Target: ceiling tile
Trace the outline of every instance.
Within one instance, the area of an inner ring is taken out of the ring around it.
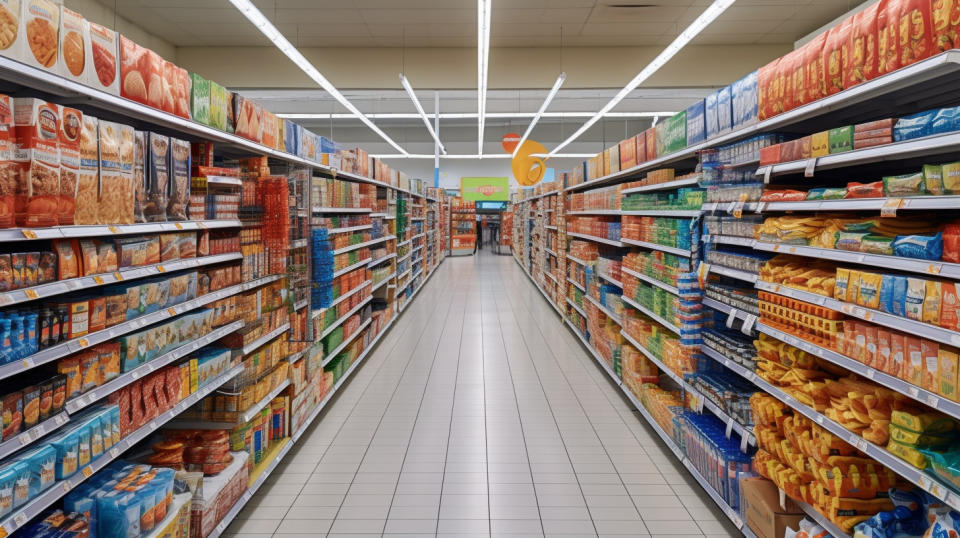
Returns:
[[[426,23],[472,23],[476,27],[477,17],[477,9],[362,9],[363,21],[370,23],[413,24]]]
[[[342,9],[328,10],[296,8],[294,9],[279,9],[273,14],[269,15],[274,22],[287,23],[293,23],[302,25],[307,24],[327,24],[332,26],[342,24],[365,23],[360,10],[352,9]]]
[[[664,34],[665,26],[661,23],[610,23],[604,24],[591,22],[583,26],[579,34],[583,36],[598,35],[634,36],[639,35],[649,35],[658,36]],[[668,29],[673,29],[671,25]]]

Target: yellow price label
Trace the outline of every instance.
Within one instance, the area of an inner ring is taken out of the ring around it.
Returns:
[[[114,277],[117,281],[121,281],[124,279],[122,274],[119,272],[114,272]]]
[[[79,338],[78,344],[83,348],[87,347],[89,346],[89,342],[87,339],[83,338],[81,338],[80,340]]]
[[[92,469],[88,466],[83,468],[82,473],[85,478],[89,478],[93,473]]]
[[[157,265],[157,268],[158,272],[162,273],[166,271],[166,268],[162,265]]]
[[[931,274],[938,274],[940,273],[942,269],[942,265],[940,264],[930,264],[927,269],[927,272]]]
[[[22,234],[25,238],[30,239],[37,239],[38,235],[35,231],[27,229],[23,229]]]
[[[168,308],[168,313],[172,316],[176,315],[176,312],[174,308],[173,307],[169,307],[171,308]]]
[[[103,285],[104,283],[104,281],[102,277],[100,276],[94,276],[93,279],[95,282],[95,283],[99,285]]]
[[[33,289],[26,289],[25,292],[28,298],[32,299],[36,299],[40,297],[37,291]]]
[[[108,226],[108,229],[111,233],[116,234],[120,233],[120,230],[115,226]]]
[[[175,228],[179,230],[183,230],[184,229],[181,223],[177,222],[174,223]]]

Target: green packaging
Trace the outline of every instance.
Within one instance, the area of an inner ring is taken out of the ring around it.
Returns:
[[[224,87],[210,80],[209,85],[209,104],[210,126],[223,131],[227,131],[227,115],[228,101],[230,94]]]
[[[655,128],[657,151],[659,155],[664,155],[684,149],[686,146],[686,111],[682,111],[658,124]]]
[[[847,126],[833,129],[828,131],[829,147],[829,153],[831,154],[849,151],[853,150],[853,144],[854,128],[851,124]]]
[[[210,81],[200,76],[195,73],[191,73],[192,88],[191,91],[191,114],[194,121],[206,125],[210,125]]]

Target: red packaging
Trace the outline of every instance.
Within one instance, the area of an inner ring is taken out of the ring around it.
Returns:
[[[774,77],[773,86],[773,107],[775,115],[792,109],[792,90],[790,83],[788,61],[789,63],[789,54],[780,58]]]
[[[191,80],[186,69],[173,65],[174,74],[173,83],[174,113],[178,116],[185,118],[190,119],[191,115],[190,108],[191,86]]]
[[[900,69],[899,57],[899,0],[881,0],[877,5],[877,15],[876,22],[878,61],[877,74],[881,75]]]
[[[923,360],[922,387],[926,390],[936,394],[939,382],[939,360],[938,356],[939,350],[939,343],[924,339],[921,342],[921,349]]]
[[[844,77],[843,64],[844,66],[843,49],[848,40],[852,25],[852,20],[848,18],[828,31],[822,52],[822,59],[824,74],[825,90],[827,95],[832,95],[844,89],[843,81]]]
[[[235,129],[236,135],[259,142],[261,138],[261,117],[262,109],[254,100],[246,98],[238,94],[234,94]]]
[[[931,0],[899,0],[899,38],[900,68],[930,57],[934,52],[934,34],[931,13]]]
[[[134,430],[139,428],[146,422],[144,414],[142,391],[142,381],[139,380],[130,385],[130,416],[131,428]]]
[[[655,159],[657,156],[656,133],[655,128],[650,127],[645,132],[646,160],[649,161]]]
[[[774,84],[780,59],[778,58],[758,69],[757,79],[758,89],[758,120],[764,120],[776,115],[774,106],[776,93]]]
[[[891,136],[881,136],[883,137],[868,138],[854,139],[854,149],[860,149],[882,145],[889,144],[893,141]]]
[[[161,59],[163,70],[163,74],[161,86],[162,94],[162,110],[172,114],[175,112],[175,104],[174,89],[176,82],[175,71],[176,67],[173,63]]]
[[[14,154],[16,145],[14,117],[12,101],[9,96],[0,94],[0,227],[6,228],[13,227],[15,223],[15,198],[17,183],[17,169]]]
[[[803,50],[799,49],[784,56],[781,62],[782,68],[788,88],[784,96],[787,105],[792,109],[803,105],[807,103],[806,85]]]
[[[640,133],[635,137],[636,145],[636,152],[635,157],[638,165],[639,164],[647,160],[646,137],[646,133]]]
[[[780,162],[781,151],[783,144],[776,144],[774,145],[765,147],[760,149],[760,160],[759,165],[763,166]]]
[[[180,401],[181,391],[181,380],[179,368],[173,367],[165,369],[165,387],[168,403],[172,405],[177,403]]]
[[[862,132],[871,132],[883,129],[892,129],[897,120],[890,118],[862,123],[854,126],[854,131],[855,135]]]
[[[823,52],[827,36],[826,32],[818,35],[805,45],[801,50],[803,50],[803,61],[806,81],[804,86],[806,91],[804,102],[813,102],[826,96],[826,86],[824,77]]]
[[[60,225],[74,225],[75,200],[77,195],[77,181],[80,165],[80,136],[82,124],[82,111],[67,107],[60,107],[61,117],[58,141],[60,156],[60,180],[58,206],[58,221]]]
[[[121,36],[121,96],[137,102],[158,108],[163,108],[163,74],[162,59],[154,52],[137,44],[125,36]]]
[[[867,183],[849,182],[847,188],[847,195],[844,197],[848,199],[855,198],[879,198],[883,197],[883,181],[876,181],[878,182]]]
[[[634,138],[630,138],[619,143],[620,170],[624,170],[635,167],[637,163],[636,158],[636,146]]]
[[[157,382],[157,373],[143,379],[143,384],[141,390],[141,395],[143,403],[144,416],[145,422],[154,419],[159,414],[157,401],[155,395],[155,389]]]
[[[854,141],[858,140],[878,138],[889,138],[892,142],[893,129],[889,127],[887,128],[875,129],[867,131],[854,131]]]
[[[890,358],[886,372],[892,376],[901,378],[903,370],[903,365],[906,355],[904,335],[893,331],[890,335]]]
[[[33,98],[16,98],[13,100],[16,143],[15,157],[19,173],[19,181],[15,203],[17,225],[29,227],[45,227],[56,226],[58,222],[57,212],[60,193],[60,161],[58,143],[60,124],[60,110],[58,105]]]
[[[166,378],[165,373],[162,371],[154,375],[153,389],[153,393],[157,408],[157,414],[161,413],[169,409],[170,405],[166,396],[165,387]]]
[[[876,27],[879,4],[874,4],[854,15],[847,43],[844,70],[844,87],[848,88],[865,81],[870,80],[877,76],[877,50]]]
[[[119,425],[121,437],[124,437],[132,431],[131,422],[130,387],[125,387],[111,394],[107,400],[112,404],[116,404],[119,409]]]
[[[951,49],[960,46],[960,0],[933,0],[931,14],[933,29],[934,45],[936,50],[943,51]]]

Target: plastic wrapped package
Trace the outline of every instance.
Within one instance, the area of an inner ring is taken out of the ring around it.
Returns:
[[[33,98],[16,98],[13,99],[16,143],[17,150],[15,156],[18,172],[17,194],[15,200],[16,221],[19,226],[42,227],[56,226],[58,222],[57,210],[60,193],[60,159],[58,145],[60,122],[60,109],[58,105]]]
[[[17,187],[17,168],[14,156],[16,144],[13,103],[10,97],[0,94],[0,227],[12,227],[15,223],[15,199]]]
[[[100,158],[99,220],[101,224],[132,224],[134,220],[134,187],[133,172],[134,150],[134,129],[129,126],[100,120],[98,127]]]
[[[190,196],[191,170],[191,149],[189,141],[171,138],[170,143],[171,163],[169,171],[169,198],[166,214],[167,220],[187,220],[187,210]]]
[[[80,137],[79,155],[80,159],[76,190],[74,223],[78,225],[99,224],[99,212],[98,203],[100,188],[99,157],[99,119],[85,114],[82,118]]]
[[[167,210],[170,173],[171,138],[151,132],[148,137],[147,150],[147,161],[146,168],[147,176],[146,203],[144,207],[144,214],[147,222],[162,222],[167,220]]]

